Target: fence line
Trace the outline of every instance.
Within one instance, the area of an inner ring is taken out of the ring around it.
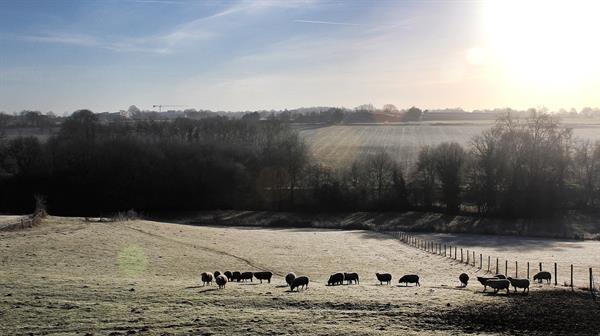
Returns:
[[[13,231],[20,230],[33,227],[39,225],[42,219],[46,217],[47,213],[43,210],[36,210],[33,214],[25,216],[19,218],[18,222],[7,225],[3,227],[0,227],[0,231]]]
[[[463,248],[460,248],[455,245],[448,245],[449,255],[447,252],[447,247],[444,243],[442,251],[442,244],[436,241],[432,241],[419,238],[408,233],[400,231],[384,231],[384,233],[391,235],[398,239],[403,243],[407,245],[429,253],[438,255],[445,258],[473,267],[477,267],[476,262],[476,252],[473,250],[466,250],[466,260]],[[600,283],[595,279],[592,267],[589,267],[589,283],[585,289],[589,290],[591,295],[595,301],[600,294]],[[572,292],[575,288],[574,279],[574,265],[570,263],[570,283],[564,282],[565,286],[571,287]],[[554,285],[558,287],[558,262],[553,262],[553,273],[549,271],[554,277]],[[487,255],[487,267],[486,274],[491,273],[491,256]],[[509,276],[509,260],[505,259],[504,275]],[[515,260],[514,269],[516,279],[519,275],[518,260]],[[479,254],[479,270],[483,270],[483,253]],[[500,258],[496,257],[496,274],[500,272],[499,265]],[[527,265],[527,279],[530,279],[530,263],[528,260]],[[544,271],[544,264],[539,261],[539,272]],[[460,258],[458,258],[458,250],[460,249]],[[452,249],[454,246],[454,253]],[[472,259],[470,257],[472,252]]]

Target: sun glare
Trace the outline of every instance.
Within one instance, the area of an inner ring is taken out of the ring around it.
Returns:
[[[493,55],[500,71],[508,78],[520,81],[522,84],[548,90],[576,89],[596,79],[600,71],[600,26],[597,19],[600,14],[600,1],[498,1],[490,0],[484,7],[484,21],[488,52]]]

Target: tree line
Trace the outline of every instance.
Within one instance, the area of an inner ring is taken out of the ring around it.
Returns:
[[[559,216],[570,210],[597,210],[600,203],[600,145],[574,139],[571,132],[550,115],[542,114],[526,119],[500,118],[492,128],[475,137],[467,149],[457,143],[445,143],[421,149],[414,167],[406,171],[383,149],[362,157],[342,168],[328,167],[312,158],[307,146],[289,124],[281,120],[250,117],[237,119],[218,116],[197,120],[182,118],[169,122],[141,121],[107,124],[98,122],[97,116],[88,110],[79,110],[63,122],[58,133],[43,143],[33,136],[0,140],[0,212],[31,212],[37,195],[45,198],[49,212],[62,215],[106,215],[130,209],[148,213],[191,210],[234,209],[315,212],[380,211],[400,211],[417,210],[516,218],[538,218]]]

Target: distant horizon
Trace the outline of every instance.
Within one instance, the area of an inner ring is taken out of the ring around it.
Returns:
[[[116,110],[95,110],[87,108],[79,108],[72,111],[64,111],[60,112],[48,110],[25,109],[18,111],[8,111],[0,110],[0,113],[11,115],[17,115],[20,113],[28,111],[39,112],[43,114],[53,113],[57,116],[69,115],[80,110],[89,110],[95,114],[108,113],[117,113],[127,111],[129,107],[134,106],[138,107],[143,112],[183,112],[187,110],[194,110],[198,112],[204,111],[216,113],[242,113],[265,112],[280,112],[287,111],[329,109],[337,108],[349,111],[358,111],[357,107],[337,106],[305,106],[279,109],[239,110],[217,110],[204,108],[188,107],[175,109],[171,108],[160,111],[156,108],[141,108],[135,104],[130,106]],[[578,113],[582,113],[584,109],[600,110],[600,107],[588,106],[580,108],[569,108],[549,109],[543,106],[520,109],[509,107],[502,107],[485,109],[481,108],[476,108],[471,110],[458,107],[454,107],[432,108],[428,109],[413,105],[406,107],[397,105],[398,111],[405,111],[413,107],[418,108],[424,112],[439,111],[446,111],[451,112],[456,111],[460,111],[468,113],[481,112],[500,112],[505,110],[509,110],[517,112],[526,112],[532,110],[539,112],[544,112],[552,114],[565,113],[571,113],[573,109]],[[383,111],[381,106],[375,106],[375,111]]]
[[[594,42],[600,34],[594,15],[600,11],[600,2],[588,0],[564,1],[507,1],[493,0],[442,2],[416,2],[384,1],[376,2],[299,0],[295,1],[245,0],[223,2],[115,0],[97,1],[0,1],[0,111],[36,110],[69,113],[83,106],[94,111],[118,111],[134,103],[144,110],[157,103],[199,106],[218,111],[282,110],[291,106],[355,106],[366,103],[377,105],[416,106],[430,110],[440,106],[453,106],[468,110],[511,106],[518,110],[545,105],[551,110],[600,106],[600,45]]]
[[[587,106],[579,109],[574,108],[561,108],[556,110],[550,110],[543,106],[539,107],[532,107],[523,109],[519,109],[508,107],[504,107],[485,109],[476,109],[470,110],[457,107],[434,108],[428,109],[422,108],[418,106],[412,105],[408,107],[397,107],[399,112],[405,111],[413,107],[418,108],[424,112],[439,111],[446,111],[451,112],[456,111],[460,111],[468,113],[481,112],[500,112],[505,110],[509,110],[517,112],[526,112],[532,110],[553,114],[564,113],[571,113],[573,109],[578,113],[582,113],[584,109],[600,110],[600,107]],[[276,112],[319,109],[328,109],[337,108],[349,111],[356,111],[358,107],[334,106],[306,106],[290,108],[278,109],[242,110],[216,110],[203,108],[189,107],[174,109],[171,108],[160,111],[156,108],[141,108],[136,105],[129,105],[138,107],[143,112],[183,112],[187,110],[194,110],[198,112],[204,111],[216,113],[230,113],[234,114],[239,113],[268,112]],[[6,111],[0,110],[0,113],[11,115],[17,115],[25,111],[39,112],[43,114],[53,113],[57,116],[65,116],[81,110],[89,110],[95,114],[108,113],[117,113],[127,111],[129,107],[116,110],[99,111],[87,108],[79,108],[72,111],[64,111],[60,112],[48,110],[25,109],[18,111]],[[382,107],[375,106],[375,111],[383,111]]]

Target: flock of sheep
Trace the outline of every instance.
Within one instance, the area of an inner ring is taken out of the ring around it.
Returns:
[[[201,273],[201,280],[204,286],[211,285],[214,280],[220,289],[225,287],[226,283],[234,281],[241,282],[249,280],[252,282],[254,277],[261,282],[265,279],[270,284],[273,273],[268,271],[256,272],[225,271],[222,275],[219,271],[213,273],[207,272]],[[507,277],[501,274],[498,274],[492,277],[477,277],[477,279],[484,287],[484,293],[488,286],[494,290],[494,294],[501,290],[506,290],[508,295],[510,292],[510,286],[514,287],[515,292],[522,288],[524,293],[529,291],[530,280],[526,279],[522,279]],[[352,272],[347,273],[335,273],[330,276],[327,285],[333,286],[345,284],[359,284],[359,277],[358,273]],[[307,276],[297,276],[293,273],[287,273],[285,280],[291,291],[308,288],[309,280]],[[401,277],[398,282],[405,285],[412,284],[420,286],[418,275],[410,274]],[[391,273],[375,273],[376,277],[381,285],[385,283],[389,285],[393,279]],[[542,271],[533,276],[534,281],[542,282],[544,279],[549,283],[551,280],[551,273]],[[464,288],[468,285],[469,276],[463,272],[458,278]]]

